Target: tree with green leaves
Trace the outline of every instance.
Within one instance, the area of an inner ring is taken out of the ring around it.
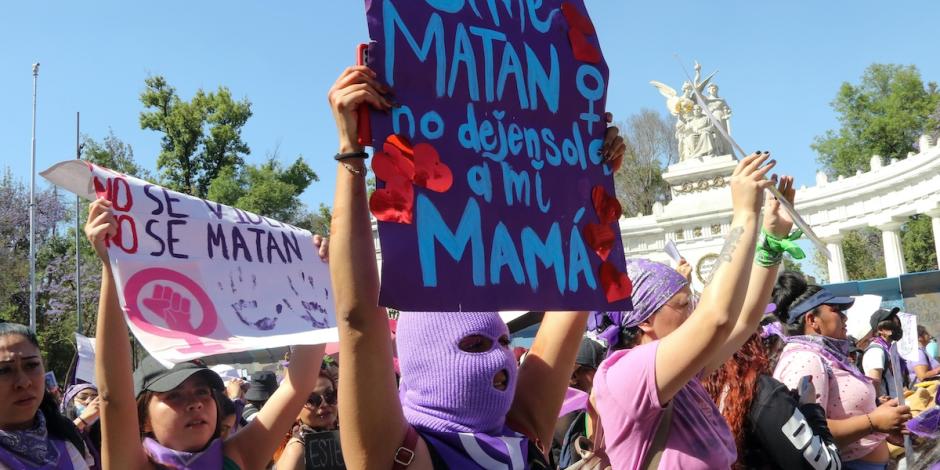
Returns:
[[[164,184],[171,189],[203,198],[207,196],[211,183],[227,168],[238,169],[244,162],[243,157],[251,152],[241,137],[241,130],[252,114],[250,102],[246,99],[235,101],[227,87],[219,87],[216,92],[206,92],[199,88],[191,101],[184,101],[162,76],[153,76],[145,80],[146,87],[140,98],[146,110],[140,113],[140,127],[162,133],[161,152],[156,162]]]
[[[650,214],[654,203],[658,202],[667,203],[670,199],[669,185],[661,177],[667,166],[678,159],[678,145],[675,135],[675,124],[673,120],[653,110],[644,108],[638,113],[631,116],[624,122],[617,124],[627,147],[621,167],[614,175],[615,190],[622,207],[623,216],[633,217],[639,214]]]
[[[314,171],[300,158],[287,168],[283,168],[277,159],[272,157],[260,165],[244,165],[240,170],[233,166],[224,167],[218,176],[211,182],[207,194],[207,199],[260,214],[290,223],[296,222],[303,213],[303,203],[298,199],[311,183],[319,180]]]
[[[872,64],[865,71],[858,86],[844,82],[831,105],[836,112],[841,126],[838,130],[829,130],[823,135],[817,137],[811,146],[818,154],[818,159],[830,175],[854,175],[857,169],[870,170],[870,160],[873,155],[902,159],[915,150],[920,135],[938,128],[937,116],[932,116],[940,104],[940,93],[935,82],[924,83],[916,66],[903,66],[891,64]]]
[[[108,135],[100,142],[87,135],[83,135],[83,140],[81,145],[82,159],[112,170],[146,180],[150,180],[150,174],[135,161],[132,147],[124,142],[115,135],[113,130],[109,128]]]
[[[841,127],[817,137],[811,147],[817,152],[819,162],[830,176],[855,174],[856,170],[869,171],[872,155],[902,159],[910,152],[916,152],[919,138],[924,133],[936,133],[940,127],[940,92],[935,82],[924,83],[917,67],[888,64],[872,64],[865,71],[859,84],[843,83],[832,105],[837,114]],[[847,272],[850,279],[857,280],[885,277],[885,271],[881,235],[877,229],[865,228],[847,233],[842,242]],[[928,217],[914,216],[900,229],[906,267],[909,273],[937,269],[936,253],[933,247],[933,235]],[[816,263],[822,272],[826,271],[825,258],[817,257]]]

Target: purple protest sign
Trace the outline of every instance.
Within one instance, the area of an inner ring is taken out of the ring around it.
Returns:
[[[612,171],[600,156],[606,125],[604,117],[608,71],[593,27],[582,0],[512,0],[365,0],[371,42],[367,63],[393,90],[398,106],[388,113],[371,113],[372,145],[376,150],[372,163],[378,188],[370,198],[370,209],[378,220],[382,257],[381,304],[404,310],[449,311],[488,310],[628,310],[632,286],[625,272],[623,249],[617,224],[621,210],[613,191]]]

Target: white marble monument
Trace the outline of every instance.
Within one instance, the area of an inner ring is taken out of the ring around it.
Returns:
[[[731,219],[730,176],[737,163],[727,145],[714,128],[694,105],[692,88],[709,88],[709,93],[704,96],[709,109],[729,132],[731,111],[712,81],[714,74],[700,81],[700,66],[696,63],[696,76],[692,83],[685,81],[681,95],[660,82],[652,82],[667,99],[667,108],[677,119],[677,135],[680,147],[680,162],[669,166],[663,177],[671,186],[672,201],[665,205],[654,203],[652,214],[620,219],[620,229],[627,257],[642,257],[672,263],[664,251],[667,240],[673,240],[681,254],[693,267],[693,286],[700,291],[718,257]],[[796,209],[825,242],[833,257],[828,263],[829,283],[848,281],[841,245],[844,232],[868,226],[882,230],[887,276],[892,277],[905,273],[899,229],[911,214],[925,214],[931,217],[937,252],[940,259],[940,145],[926,135],[919,140],[919,152],[903,160],[886,162],[878,155],[871,157],[871,171],[838,177],[832,182],[820,171],[813,187],[801,186],[797,192]]]

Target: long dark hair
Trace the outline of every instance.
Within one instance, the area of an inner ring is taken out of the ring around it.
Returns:
[[[45,419],[48,435],[60,439],[70,442],[84,455],[86,450],[83,438],[73,423],[59,412],[58,404],[55,397],[46,389],[38,409]],[[0,337],[18,335],[27,339],[30,344],[41,350],[38,339],[33,331],[23,325],[14,323],[0,322]]]

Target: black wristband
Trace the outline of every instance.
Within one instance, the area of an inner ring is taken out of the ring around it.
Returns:
[[[344,161],[348,159],[358,158],[361,159],[366,159],[370,156],[364,151],[359,151],[357,152],[338,153],[333,157],[337,161]]]

